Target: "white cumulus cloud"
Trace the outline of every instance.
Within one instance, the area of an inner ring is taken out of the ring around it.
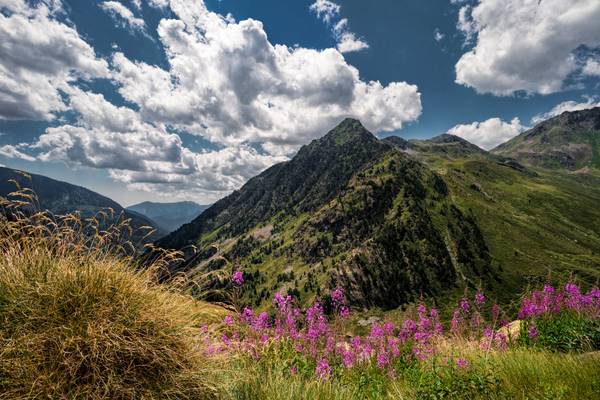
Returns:
[[[327,0],[317,0],[310,6],[310,10],[316,13],[318,17],[327,23],[331,23],[333,19],[338,17],[340,12],[341,6],[331,1]]]
[[[18,148],[23,146],[18,144],[17,146],[11,145],[5,145],[0,148],[0,155],[8,158],[19,159],[32,162],[36,160],[36,158],[28,154],[24,153]]]
[[[137,31],[144,33],[146,28],[145,20],[136,17],[131,10],[118,1],[105,1],[100,4],[100,8],[106,12],[119,24],[132,32]]]
[[[349,29],[348,20],[345,18],[340,19],[340,14],[341,6],[334,2],[327,0],[316,0],[309,8],[322,20],[327,24],[331,26],[332,33],[337,42],[337,49],[342,53],[347,53],[360,51],[369,48],[368,43],[359,37]]]
[[[600,61],[591,58],[586,61],[586,62],[583,68],[583,72],[585,75],[594,76],[600,76]]]
[[[379,83],[362,81],[358,69],[347,63],[342,54],[335,49],[317,50],[271,44],[260,21],[247,20],[236,23],[204,10],[179,9],[173,0],[170,8],[182,19],[165,19],[160,22],[158,32],[171,66],[169,70],[139,62],[132,62],[119,52],[113,58],[114,78],[120,86],[119,91],[124,98],[138,105],[145,119],[165,123],[223,145],[246,143],[258,143],[271,153],[288,152],[321,135],[346,116],[353,116],[361,119],[366,126],[375,132],[399,129],[406,123],[418,119],[422,108],[417,87],[403,82],[394,82],[386,86]]]
[[[518,91],[532,93],[547,94],[564,90],[566,79],[582,70],[574,51],[583,47],[594,49],[600,45],[600,0],[480,0],[474,7],[467,5],[460,8],[458,26],[469,40],[474,40],[474,47],[463,55],[456,65],[456,82],[475,89],[479,93],[491,93],[495,95],[510,95]]]
[[[519,118],[513,118],[510,122],[506,122],[498,118],[491,118],[481,122],[474,122],[470,124],[461,124],[449,129],[447,133],[455,135],[460,137],[486,150],[490,150],[518,135],[526,129],[521,123]]]
[[[532,118],[532,124],[537,124],[544,121],[548,119],[559,115],[565,112],[577,111],[594,108],[596,107],[600,107],[600,99],[595,97],[587,97],[586,101],[582,102],[572,101],[566,101],[558,104],[549,111],[547,112],[536,115]]]
[[[52,120],[58,112],[67,110],[60,92],[79,79],[89,80],[98,77],[108,77],[107,64],[104,60],[97,58],[92,47],[82,40],[75,29],[56,20],[54,13],[61,8],[57,4],[53,6],[43,2],[35,6],[29,6],[26,2],[18,0],[9,1],[3,0],[0,4],[0,11],[7,10],[7,15],[0,13],[0,119],[29,119]]]
[[[72,28],[54,18],[48,5],[32,7],[22,1],[12,0],[15,5],[9,16],[0,16],[0,118],[42,118],[56,121],[37,140],[27,145],[2,148],[5,156],[63,162],[69,165],[105,169],[111,177],[136,189],[180,193],[210,202],[238,188],[247,180],[275,163],[286,160],[302,145],[322,135],[345,117],[359,118],[374,133],[399,129],[420,116],[422,109],[419,88],[405,82],[383,83],[363,80],[357,68],[347,63],[340,49],[333,48],[321,50],[272,44],[260,21],[250,19],[237,22],[231,17],[210,12],[200,0],[150,0],[148,5],[172,10],[158,25],[159,44],[163,47],[167,59],[166,68],[131,60],[117,50],[108,63],[96,57],[93,49]],[[103,96],[77,85],[77,79],[87,80],[108,77],[131,107],[112,104]],[[212,142],[212,149],[193,151],[181,139],[181,132]],[[75,119],[59,119],[60,113],[69,110]],[[359,39],[348,37],[345,46],[356,46]]]

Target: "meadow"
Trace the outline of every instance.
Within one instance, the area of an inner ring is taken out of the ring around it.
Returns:
[[[234,270],[219,277],[227,283],[225,304],[209,304],[190,296],[189,283],[174,277],[170,283],[159,282],[163,268],[181,254],[155,250],[153,259],[142,268],[128,239],[131,233],[126,220],[106,212],[84,220],[78,215],[58,216],[35,210],[33,193],[22,192],[23,201],[1,200],[0,234],[0,399],[453,399],[600,399],[600,290],[595,287],[582,288],[573,283],[549,284],[523,294],[505,311],[481,290],[466,292],[455,307],[436,308],[435,299],[425,298],[397,314],[390,314],[368,324],[362,323],[362,311],[349,309],[345,293],[338,288],[305,309],[288,293],[273,293],[272,308],[255,311],[240,301],[245,281],[244,271]]]

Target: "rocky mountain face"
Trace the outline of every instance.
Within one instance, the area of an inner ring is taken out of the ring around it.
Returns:
[[[185,249],[192,245],[198,247],[198,252],[187,251],[187,262],[173,267],[174,271],[186,273],[190,278],[218,268],[241,268],[248,275],[245,297],[259,306],[273,290],[292,292],[304,302],[324,294],[337,286],[344,286],[355,306],[392,308],[423,295],[435,294],[471,282],[487,282],[495,278],[487,245],[476,221],[456,205],[442,176],[388,141],[380,141],[355,120],[348,119],[323,137],[302,148],[291,161],[274,166],[251,180],[239,190],[210,207],[196,219],[158,242],[159,247]]]
[[[562,169],[572,171],[592,169],[600,169],[600,107],[591,109],[572,112],[567,112],[543,122],[505,143],[492,150],[492,154],[511,157],[525,164],[550,169]]]
[[[162,231],[169,233],[174,231],[183,225],[190,222],[199,216],[205,210],[210,206],[206,205],[200,205],[191,201],[186,201],[170,203],[159,203],[147,201],[127,207],[127,210],[143,215],[156,223]]]
[[[11,180],[15,181],[23,188],[33,189],[39,201],[33,205],[41,210],[48,210],[55,214],[61,215],[75,212],[79,212],[84,217],[92,216],[101,210],[112,209],[116,217],[122,214],[126,218],[131,220],[131,226],[136,230],[143,226],[153,227],[157,231],[149,238],[155,240],[165,235],[156,225],[153,221],[144,216],[133,211],[128,211],[116,202],[106,197],[85,188],[56,180],[40,175],[24,173],[17,170],[1,167],[0,172],[0,196],[10,198],[10,193],[15,192],[17,186]],[[141,231],[136,237],[141,236]]]

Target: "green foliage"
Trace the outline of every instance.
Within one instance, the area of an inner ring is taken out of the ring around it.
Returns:
[[[371,399],[375,400],[408,399],[445,399],[466,400],[477,399],[506,400],[510,399],[533,400],[561,399],[565,400],[600,399],[600,359],[589,356],[549,353],[543,351],[518,349],[500,353],[489,353],[467,350],[471,364],[468,368],[460,368],[444,360],[444,356],[422,364],[409,363],[396,366],[397,374],[395,378],[391,378],[374,366],[344,370],[335,370],[333,377],[327,380],[314,379],[314,363],[306,362],[290,349],[275,349],[260,360],[239,359],[233,360],[227,373],[231,375],[225,398],[251,400],[286,400]],[[458,342],[456,349],[462,349]]]
[[[523,321],[521,325],[521,332],[519,338],[519,342],[526,346],[543,348],[551,351],[564,352],[578,352],[600,350],[600,320],[592,320],[575,312],[568,311],[564,311],[558,314],[545,316],[535,321],[535,326],[538,332],[538,336],[534,338],[530,338],[528,334],[529,328],[529,322]]]
[[[426,400],[449,399],[457,399],[461,398],[472,399],[492,398],[500,388],[500,378],[489,370],[485,369],[469,368],[463,369],[453,366],[435,366],[434,368],[424,371],[417,375],[416,398]]]

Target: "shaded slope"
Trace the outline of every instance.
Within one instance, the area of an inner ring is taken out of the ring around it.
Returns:
[[[16,186],[8,180],[15,180],[23,188],[30,188],[36,193],[39,202],[36,206],[43,210],[48,210],[55,214],[63,215],[79,211],[83,217],[89,217],[101,210],[112,209],[118,217],[122,212],[125,218],[131,219],[131,225],[135,229],[145,226],[157,227],[153,221],[140,214],[126,210],[116,202],[106,197],[85,188],[49,178],[41,175],[31,174],[27,177],[20,171],[8,168],[0,168],[0,196],[5,197],[16,190]],[[158,229],[151,238],[155,240],[165,234]]]

